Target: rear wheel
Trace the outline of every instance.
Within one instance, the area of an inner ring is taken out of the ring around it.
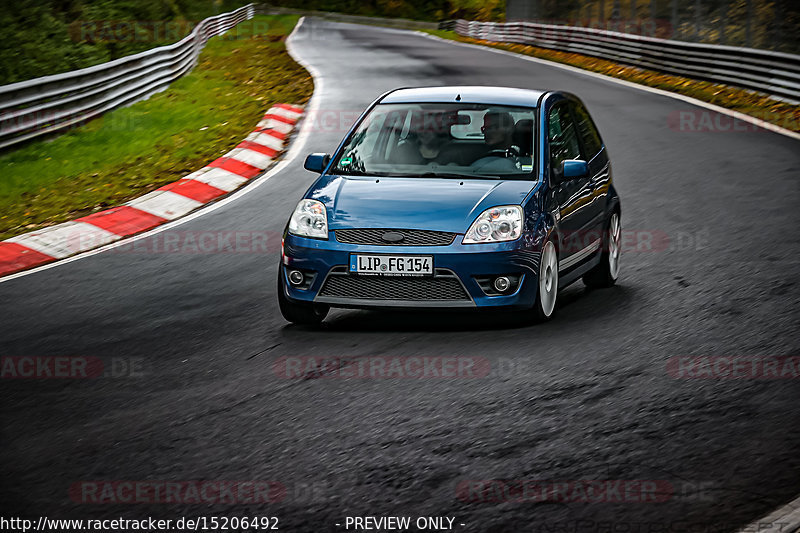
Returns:
[[[281,313],[286,320],[293,323],[302,325],[319,326],[329,312],[329,306],[311,303],[291,301],[286,295],[286,289],[285,285],[284,274],[281,267],[279,267],[278,278],[278,300]]]
[[[533,313],[536,320],[541,321],[549,320],[553,316],[558,292],[558,261],[556,248],[552,241],[547,240],[543,248],[540,263],[536,301],[533,308]]]
[[[602,256],[599,264],[583,276],[583,280],[586,285],[591,288],[606,288],[614,285],[618,277],[620,267],[621,239],[621,224],[619,212],[614,211],[609,218],[604,232],[602,246]]]

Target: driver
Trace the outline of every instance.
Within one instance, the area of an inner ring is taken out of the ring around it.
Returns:
[[[490,111],[485,114],[483,119],[484,123],[481,130],[484,135],[484,143],[488,151],[497,150],[506,150],[511,147],[514,125],[514,119],[509,113],[505,112]]]
[[[492,172],[504,171],[513,172],[516,168],[515,163],[509,159],[505,159],[519,150],[512,150],[513,135],[515,122],[510,113],[501,111],[488,111],[484,116],[481,131],[484,136],[484,145],[478,156],[472,163],[473,167],[485,170],[490,167]]]

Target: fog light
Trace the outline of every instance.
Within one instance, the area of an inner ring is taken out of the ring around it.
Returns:
[[[296,286],[302,284],[304,280],[304,276],[302,272],[298,270],[293,270],[289,272],[288,277],[291,284]]]
[[[504,276],[498,276],[494,281],[494,288],[499,292],[504,292],[508,289],[510,285],[510,281],[508,277]]]

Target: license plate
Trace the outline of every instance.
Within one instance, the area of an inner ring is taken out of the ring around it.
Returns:
[[[433,275],[433,261],[432,256],[403,256],[381,255],[370,255],[352,254],[349,269],[350,273],[367,274],[401,276],[410,276]]]

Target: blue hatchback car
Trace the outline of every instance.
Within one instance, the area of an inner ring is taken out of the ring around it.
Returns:
[[[318,325],[332,308],[480,308],[528,310],[539,321],[552,317],[559,289],[581,278],[590,287],[612,287],[619,273],[621,231],[619,198],[613,186],[610,160],[596,126],[582,102],[572,94],[512,88],[467,86],[395,89],[377,98],[356,122],[334,154],[310,154],[304,163],[307,170],[322,173],[296,206],[285,229],[278,280],[278,300],[284,318],[293,323]]]

